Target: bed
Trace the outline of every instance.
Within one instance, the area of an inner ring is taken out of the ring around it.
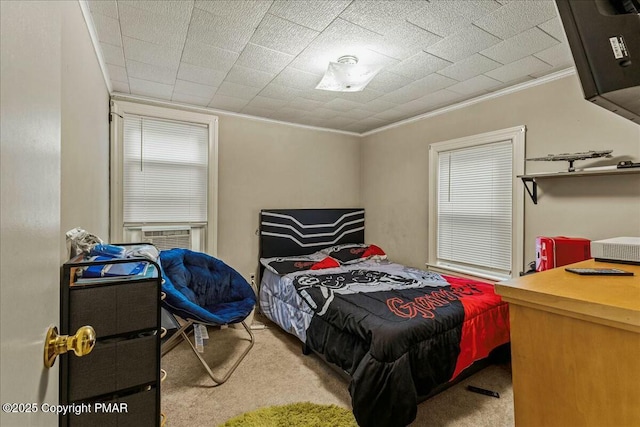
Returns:
[[[259,295],[261,313],[285,330],[298,337],[306,350],[315,352],[348,375],[354,415],[360,426],[406,426],[415,419],[419,401],[456,380],[476,362],[487,358],[491,352],[509,342],[508,306],[494,292],[492,284],[420,270],[392,262],[380,246],[364,243],[364,209],[296,209],[292,210],[262,210],[260,216],[260,260],[263,267]]]

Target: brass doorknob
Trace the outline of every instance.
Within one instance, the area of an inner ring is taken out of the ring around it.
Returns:
[[[63,335],[58,335],[58,330],[56,326],[51,326],[48,331],[46,336],[44,350],[44,363],[45,367],[50,368],[54,365],[57,356],[66,353],[71,350],[79,357],[89,354],[95,345],[96,339],[96,334],[94,329],[90,326],[84,326],[79,328],[74,336]]]

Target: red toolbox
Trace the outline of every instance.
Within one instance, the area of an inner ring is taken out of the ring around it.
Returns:
[[[592,258],[590,252],[590,239],[558,236],[556,237],[536,237],[536,271],[542,271]]]

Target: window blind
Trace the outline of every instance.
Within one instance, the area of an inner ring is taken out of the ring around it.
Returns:
[[[189,123],[126,115],[124,119],[123,158],[123,218],[125,225],[132,223],[162,223],[207,222],[208,144],[209,133],[207,126]]]
[[[437,257],[440,262],[487,271],[507,274],[511,274],[512,258],[512,148],[511,140],[478,146],[441,152],[438,158],[438,180]]]

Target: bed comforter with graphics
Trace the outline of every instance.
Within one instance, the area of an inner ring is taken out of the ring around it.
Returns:
[[[495,293],[492,285],[470,280],[440,275],[395,264],[383,263],[347,266],[336,269],[295,274],[293,284],[301,298],[313,309],[314,315],[306,332],[306,344],[349,373],[352,379],[349,386],[354,414],[360,426],[406,426],[416,418],[418,398],[427,395],[436,387],[452,380],[475,361],[487,357],[491,350],[509,341],[508,307]]]

